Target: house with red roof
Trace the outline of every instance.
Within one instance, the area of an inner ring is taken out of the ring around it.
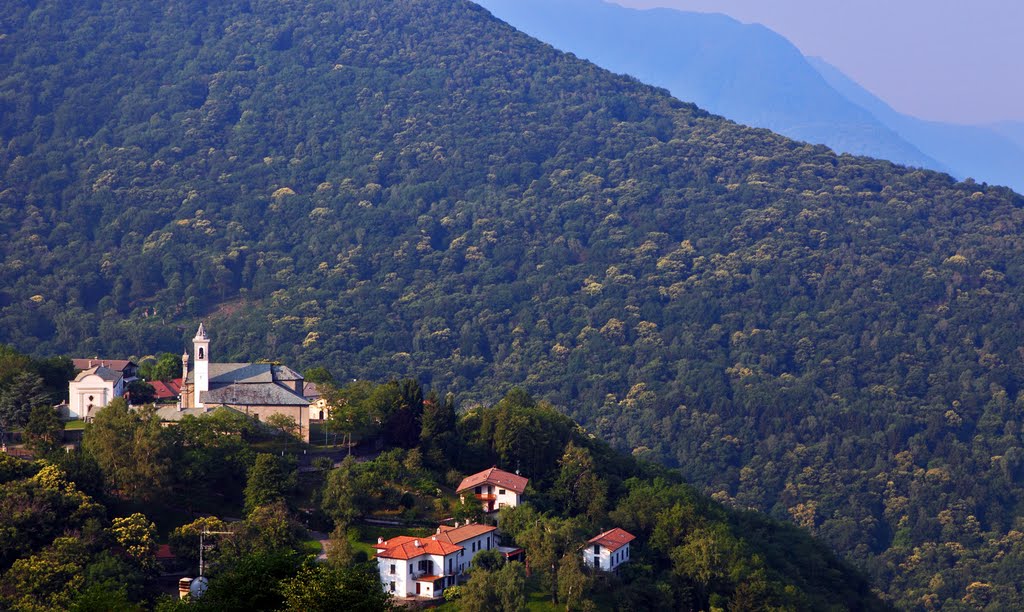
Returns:
[[[466,495],[472,495],[482,504],[484,511],[488,513],[495,512],[504,507],[515,507],[520,504],[529,479],[516,474],[507,472],[496,467],[493,467],[463,479],[456,491],[465,503]]]
[[[588,541],[582,552],[584,565],[600,571],[614,571],[621,565],[629,561],[630,557],[630,544],[636,537],[621,528],[614,528],[598,535]]]
[[[441,526],[429,537],[398,536],[387,540],[379,539],[376,545],[378,569],[385,591],[399,598],[413,598],[417,597],[431,599],[441,597],[445,588],[456,585],[468,569],[477,552],[499,548],[495,527],[474,524],[455,527]]]
[[[155,380],[148,382],[153,387],[155,400],[159,402],[175,401],[179,397],[183,380],[180,378],[165,381]]]

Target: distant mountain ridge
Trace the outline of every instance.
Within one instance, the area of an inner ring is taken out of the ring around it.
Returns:
[[[598,0],[477,0],[479,4],[504,21],[537,38],[615,72],[626,73],[648,83],[666,88],[676,97],[743,124],[765,128],[795,139],[828,146],[839,152],[872,156],[908,165],[945,171],[941,163],[922,153],[867,112],[832,89],[790,41],[760,24],[743,24],[729,16],[664,9],[637,10]]]
[[[629,74],[648,83],[669,89],[675,96],[740,123],[772,130],[790,138],[825,145],[838,152],[864,155],[950,173],[959,179],[971,178],[1024,191],[1024,127],[1010,123],[990,128],[929,122],[902,115],[821,59],[807,58],[784,37],[759,24],[745,24],[724,15],[664,9],[636,10],[601,0],[476,0],[495,15],[531,35],[613,71]]]
[[[999,124],[993,127],[960,125],[923,120],[900,113],[821,58],[807,58],[829,84],[848,99],[868,111],[890,129],[916,145],[924,152],[938,161],[960,179],[970,178],[995,184],[1008,186],[1024,194],[1024,125],[1011,123]]]

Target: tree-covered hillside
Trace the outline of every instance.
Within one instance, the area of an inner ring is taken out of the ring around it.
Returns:
[[[471,399],[493,401],[515,384],[554,402],[619,447],[679,466],[694,483],[723,500],[797,521],[870,570],[878,585],[905,607],[1020,603],[1024,493],[1022,309],[1024,200],[1010,192],[832,152],[731,123],[531,40],[462,0],[345,0],[73,2],[52,0],[12,4],[0,16],[0,340],[39,354],[70,352],[110,356],[180,350],[201,317],[214,337],[214,359],[276,357],[296,367],[325,363],[340,378],[412,377]]]

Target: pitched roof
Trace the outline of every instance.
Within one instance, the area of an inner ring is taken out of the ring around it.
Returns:
[[[275,381],[291,381],[304,380],[304,377],[300,374],[287,366],[281,365],[272,365],[272,374]]]
[[[156,380],[147,382],[154,388],[156,399],[168,399],[176,397],[180,394],[182,379],[178,378],[173,380],[163,381]]]
[[[312,382],[304,382],[303,391],[304,391],[304,395],[307,399],[312,401],[321,397],[322,393],[317,384]]]
[[[446,526],[439,527],[439,533],[434,536],[437,540],[446,542],[457,545],[465,541],[484,534],[495,531],[497,527],[475,524],[455,528]]]
[[[130,360],[115,360],[95,358],[77,358],[72,360],[74,368],[81,371],[93,368],[97,366],[102,366],[118,372],[123,372],[126,367],[130,365],[136,365]]]
[[[310,402],[293,391],[275,383],[252,384],[243,383],[221,386],[202,393],[200,400],[206,404],[281,406],[308,406]]]
[[[400,536],[389,541],[375,545],[378,551],[377,557],[382,558],[408,560],[423,555],[434,555],[445,556],[461,551],[463,547],[431,538],[417,538],[406,536]],[[415,546],[417,541],[421,546]],[[389,547],[382,549],[385,544]]]
[[[287,366],[275,365],[267,363],[218,363],[210,362],[208,368],[210,385],[240,383],[265,383],[304,380],[302,376]],[[187,375],[186,382],[194,382],[194,370],[190,370]]]
[[[76,376],[75,381],[78,382],[84,380],[86,377],[94,375],[99,377],[106,382],[116,382],[122,378],[122,374],[119,372],[103,366],[95,366],[82,371]]]
[[[633,535],[620,528],[614,528],[596,536],[587,542],[590,544],[598,544],[613,552],[617,550],[635,539]]]
[[[464,479],[457,488],[457,492],[461,492],[468,489],[484,484],[496,485],[503,488],[510,489],[515,492],[521,494],[525,491],[529,479],[518,475],[507,472],[496,467],[492,467],[479,473],[470,476]]]

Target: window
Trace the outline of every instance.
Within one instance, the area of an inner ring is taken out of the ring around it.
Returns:
[[[395,564],[391,564],[390,567],[390,574],[394,575],[396,572],[396,566]]]
[[[596,555],[600,554],[600,546],[599,544],[595,544],[593,547],[593,553]]]
[[[391,583],[390,581],[390,590],[391,592],[395,592],[396,588],[396,583],[392,581]]]
[[[595,556],[594,559],[594,567],[599,569],[601,567],[600,562],[600,558]]]
[[[487,538],[487,544],[486,546],[489,550],[491,546],[491,538],[489,535]]]
[[[482,494],[482,488],[481,486],[477,486],[476,488],[475,486],[474,492],[477,494]]]
[[[504,495],[506,494],[506,490],[504,489],[499,489],[498,491],[499,495]]]
[[[204,350],[201,346],[199,349],[198,355],[198,359],[200,360],[204,359]]]

